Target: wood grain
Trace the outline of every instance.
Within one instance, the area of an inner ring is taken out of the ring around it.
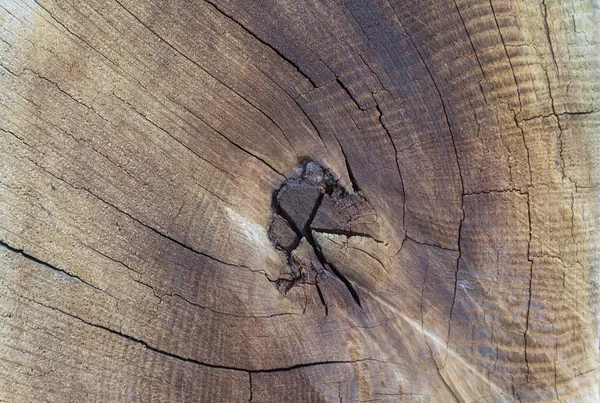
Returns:
[[[427,0],[423,1],[241,0],[0,0],[0,402],[156,401],[288,402],[600,402],[600,301],[599,296],[600,162],[600,18],[595,1]],[[293,182],[308,160],[330,171],[338,191],[290,192],[283,207],[281,188]],[[299,213],[309,225],[295,230],[280,208]],[[277,231],[272,225],[274,213],[281,216]]]

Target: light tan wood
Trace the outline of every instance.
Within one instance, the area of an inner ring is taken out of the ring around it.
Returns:
[[[600,155],[600,14],[594,1],[332,1],[0,0],[0,402],[163,401],[284,402],[600,402],[600,307],[599,303]],[[282,185],[304,181],[313,186],[282,202]],[[311,182],[304,176],[310,160],[331,176]],[[307,226],[293,229],[295,213],[303,213]]]

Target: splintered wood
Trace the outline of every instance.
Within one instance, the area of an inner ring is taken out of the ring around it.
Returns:
[[[594,2],[547,0],[427,0],[423,1],[239,0],[0,0],[0,401],[13,402],[456,402],[600,402],[600,213],[600,15]]]

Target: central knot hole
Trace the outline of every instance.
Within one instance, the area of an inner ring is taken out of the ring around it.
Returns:
[[[361,307],[361,300],[353,283],[333,264],[326,259],[323,247],[318,241],[319,234],[331,234],[368,237],[376,240],[376,214],[363,196],[357,192],[349,192],[340,184],[337,176],[330,169],[325,168],[310,160],[298,168],[296,175],[286,180],[274,194],[273,203],[274,214],[269,229],[269,236],[277,248],[285,252],[290,274],[277,280],[277,286],[284,295],[296,284],[314,284],[324,304],[323,296],[318,280],[323,271],[327,270],[344,283],[355,302]]]

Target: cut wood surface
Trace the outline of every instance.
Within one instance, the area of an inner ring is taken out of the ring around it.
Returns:
[[[0,402],[600,402],[600,11],[597,1],[521,0],[343,0],[0,0]]]

